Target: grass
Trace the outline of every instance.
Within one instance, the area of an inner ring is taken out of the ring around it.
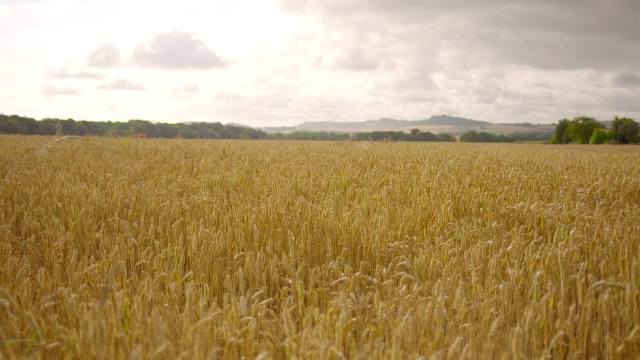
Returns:
[[[50,143],[55,138],[2,136],[0,145],[0,358],[263,358],[391,358],[575,358],[619,359],[640,357],[640,147],[584,146],[307,142],[88,139]]]

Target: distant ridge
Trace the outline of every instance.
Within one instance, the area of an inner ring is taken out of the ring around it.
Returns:
[[[305,122],[297,126],[297,130],[312,131],[338,131],[341,129],[345,131],[352,131],[356,130],[361,131],[394,130],[402,130],[408,127],[433,126],[477,127],[481,127],[490,123],[474,120],[457,117],[453,117],[445,115],[437,115],[428,119],[411,121],[409,120],[400,120],[389,118],[382,118],[375,120],[370,120],[363,122]]]
[[[227,123],[226,125],[238,127],[245,128],[253,128],[250,126],[238,123],[233,123],[233,122],[231,123]]]
[[[422,120],[428,123],[425,125],[445,125],[466,126],[482,126],[490,124],[489,122],[468,119],[457,117],[453,117],[445,115],[440,115],[436,116],[431,116],[431,118],[427,120]]]
[[[269,132],[313,131],[342,132],[350,133],[374,131],[409,131],[414,128],[436,132],[459,132],[468,129],[480,129],[492,123],[444,115],[438,115],[422,120],[401,120],[389,118],[385,118],[356,122],[335,122],[331,121],[309,122],[304,122],[296,126],[290,127],[266,127],[261,130]]]

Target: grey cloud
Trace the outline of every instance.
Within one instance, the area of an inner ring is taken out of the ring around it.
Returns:
[[[638,66],[636,60],[640,53],[640,46],[632,46],[623,41],[598,37],[586,37],[560,33],[551,35],[534,33],[523,33],[499,31],[482,31],[476,29],[465,34],[457,40],[456,44],[465,49],[467,59],[479,55],[480,64],[492,62],[504,62],[521,64],[543,69],[559,70],[568,69],[607,69]]]
[[[222,68],[228,66],[227,62],[217,55],[191,33],[176,31],[170,33],[158,34],[148,42],[137,46],[134,50],[131,59],[133,63],[144,67],[148,67],[170,69],[199,69]]]
[[[54,78],[63,79],[86,79],[95,80],[104,78],[105,76],[104,74],[96,72],[84,71],[80,70],[78,71],[70,70],[66,68],[60,68],[60,69],[48,71],[47,76]]]
[[[81,94],[80,90],[74,87],[68,86],[58,86],[46,85],[42,87],[42,93],[48,95],[57,95],[76,96],[80,96]]]
[[[400,103],[434,103],[439,94],[438,91],[438,86],[431,78],[430,74],[420,73],[407,73],[384,79],[375,79],[369,82],[365,88],[367,94],[370,98],[385,101],[392,99]]]
[[[333,51],[325,55],[322,60],[322,65],[335,69],[350,70],[350,71],[371,70],[378,69],[382,64],[382,60],[368,54],[360,47],[356,46],[355,46],[341,50]]]
[[[434,82],[429,74],[417,73],[411,73],[396,79],[392,82],[391,87],[394,92],[398,92],[410,90],[435,90],[438,86]]]
[[[613,79],[613,84],[617,86],[624,87],[640,87],[640,76],[636,73],[626,72],[616,74]]]
[[[137,91],[146,90],[145,86],[139,83],[123,78],[119,78],[110,83],[98,86],[98,89],[113,90],[132,90]]]
[[[354,71],[362,71],[384,69],[389,69],[395,67],[394,58],[391,54],[393,47],[389,38],[380,34],[374,34],[358,29],[341,30],[338,37],[327,39],[325,45],[327,52],[318,60],[321,66],[334,69]]]
[[[346,16],[350,17],[356,14],[365,14],[369,16],[375,14],[381,15],[387,19],[394,19],[397,21],[415,23],[423,23],[428,20],[435,18],[446,12],[467,12],[490,7],[502,6],[510,1],[508,0],[450,0],[446,1],[434,0],[315,0],[313,7],[321,13],[329,15],[329,17],[340,16]]]
[[[538,0],[538,4],[524,3],[506,6],[500,11],[488,11],[475,18],[481,26],[508,29],[518,32],[529,32],[533,31],[546,34],[561,33],[584,36],[599,36],[609,38],[613,37],[636,43],[640,42],[640,37],[637,35],[640,29],[636,14],[640,11],[640,2],[633,2],[624,0],[595,0],[555,2]]]
[[[501,98],[511,102],[534,104],[537,106],[554,104],[557,100],[557,97],[550,89],[541,87],[533,87],[526,89],[508,89],[501,91]]]
[[[622,90],[624,91],[616,91],[602,98],[602,106],[611,105],[610,109],[622,116],[627,116],[634,117],[637,121],[640,117],[640,102],[638,102],[638,95],[637,91]]]
[[[120,51],[115,45],[109,44],[103,44],[93,51],[88,55],[86,61],[89,66],[98,67],[112,67],[120,65],[121,55]]]
[[[537,0],[525,2],[517,2],[506,0],[451,0],[446,2],[433,0],[311,0],[314,4],[306,6],[324,15],[322,19],[328,29],[344,31],[348,29],[365,33],[395,34],[396,45],[404,44],[413,49],[413,53],[431,53],[433,57],[456,50],[461,50],[469,61],[471,66],[482,66],[488,63],[516,63],[543,69],[608,69],[625,68],[638,69],[637,60],[640,56],[640,23],[637,19],[640,9],[640,2],[631,0],[569,0],[560,2],[552,0]],[[440,39],[441,43],[436,48],[426,44],[435,39]],[[391,47],[391,43],[387,42],[384,46]]]
[[[494,86],[487,86],[483,87],[479,87],[473,90],[473,98],[475,103],[482,104],[493,104],[497,102],[500,96],[502,91],[498,88]]]
[[[490,52],[498,60],[522,64],[545,69],[611,69],[623,67],[637,67],[637,59],[640,54],[640,22],[629,16],[629,5],[623,0],[611,1],[587,0],[588,4],[576,1],[560,2],[540,1],[536,3],[516,4],[477,13],[467,18],[467,26],[457,29],[457,44],[463,47]]]
[[[564,12],[571,12],[590,13],[593,18],[603,14],[601,9],[610,9],[615,12],[631,12],[640,10],[640,6],[635,0],[567,0],[560,2],[553,0],[535,0],[521,3],[510,0],[450,0],[446,1],[436,0],[314,0],[314,7],[319,10],[337,15],[342,15],[352,13],[383,13],[389,15],[401,15],[405,17],[409,14],[419,14],[423,16],[429,13],[438,16],[443,13],[457,12],[462,13],[485,11],[494,12],[521,6],[532,11],[545,6],[549,6]],[[418,22],[419,17],[413,17]]]
[[[637,100],[637,96],[634,94],[633,96],[625,97],[621,99],[620,98],[612,99],[612,100],[617,102],[617,107],[619,111],[629,112],[633,112],[640,115],[640,105]],[[638,119],[638,115],[633,115],[637,117]]]

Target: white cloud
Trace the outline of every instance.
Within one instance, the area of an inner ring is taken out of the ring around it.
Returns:
[[[139,83],[123,78],[119,78],[109,83],[98,86],[98,89],[111,90],[130,90],[139,91],[147,89],[145,86]]]
[[[102,73],[82,70],[71,70],[67,68],[60,68],[55,70],[49,70],[46,75],[53,78],[66,79],[85,79],[94,80],[103,79],[106,75]]]
[[[194,95],[199,93],[200,91],[198,84],[192,83],[185,83],[173,89],[172,94],[174,96],[194,96]]]
[[[158,34],[147,43],[137,46],[133,51],[131,61],[135,64],[146,67],[162,68],[169,69],[198,69],[221,68],[229,65],[225,61],[206,46],[204,42],[194,37],[194,34],[180,31],[173,31],[173,32]]]
[[[49,96],[54,95],[77,96],[81,95],[80,89],[70,86],[61,86],[47,85],[42,86],[42,93]]]
[[[121,60],[121,54],[119,49],[115,45],[109,44],[103,44],[98,47],[87,56],[86,61],[89,66],[100,67],[114,67],[119,65]]]

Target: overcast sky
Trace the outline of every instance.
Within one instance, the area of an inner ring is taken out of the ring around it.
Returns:
[[[443,114],[496,122],[550,123],[584,114],[606,121],[617,115],[640,119],[640,0],[447,0],[0,0],[0,113],[29,116],[124,121],[135,118],[161,122],[202,121],[236,122],[253,126],[292,125],[307,121],[361,121],[383,117],[412,120]]]

